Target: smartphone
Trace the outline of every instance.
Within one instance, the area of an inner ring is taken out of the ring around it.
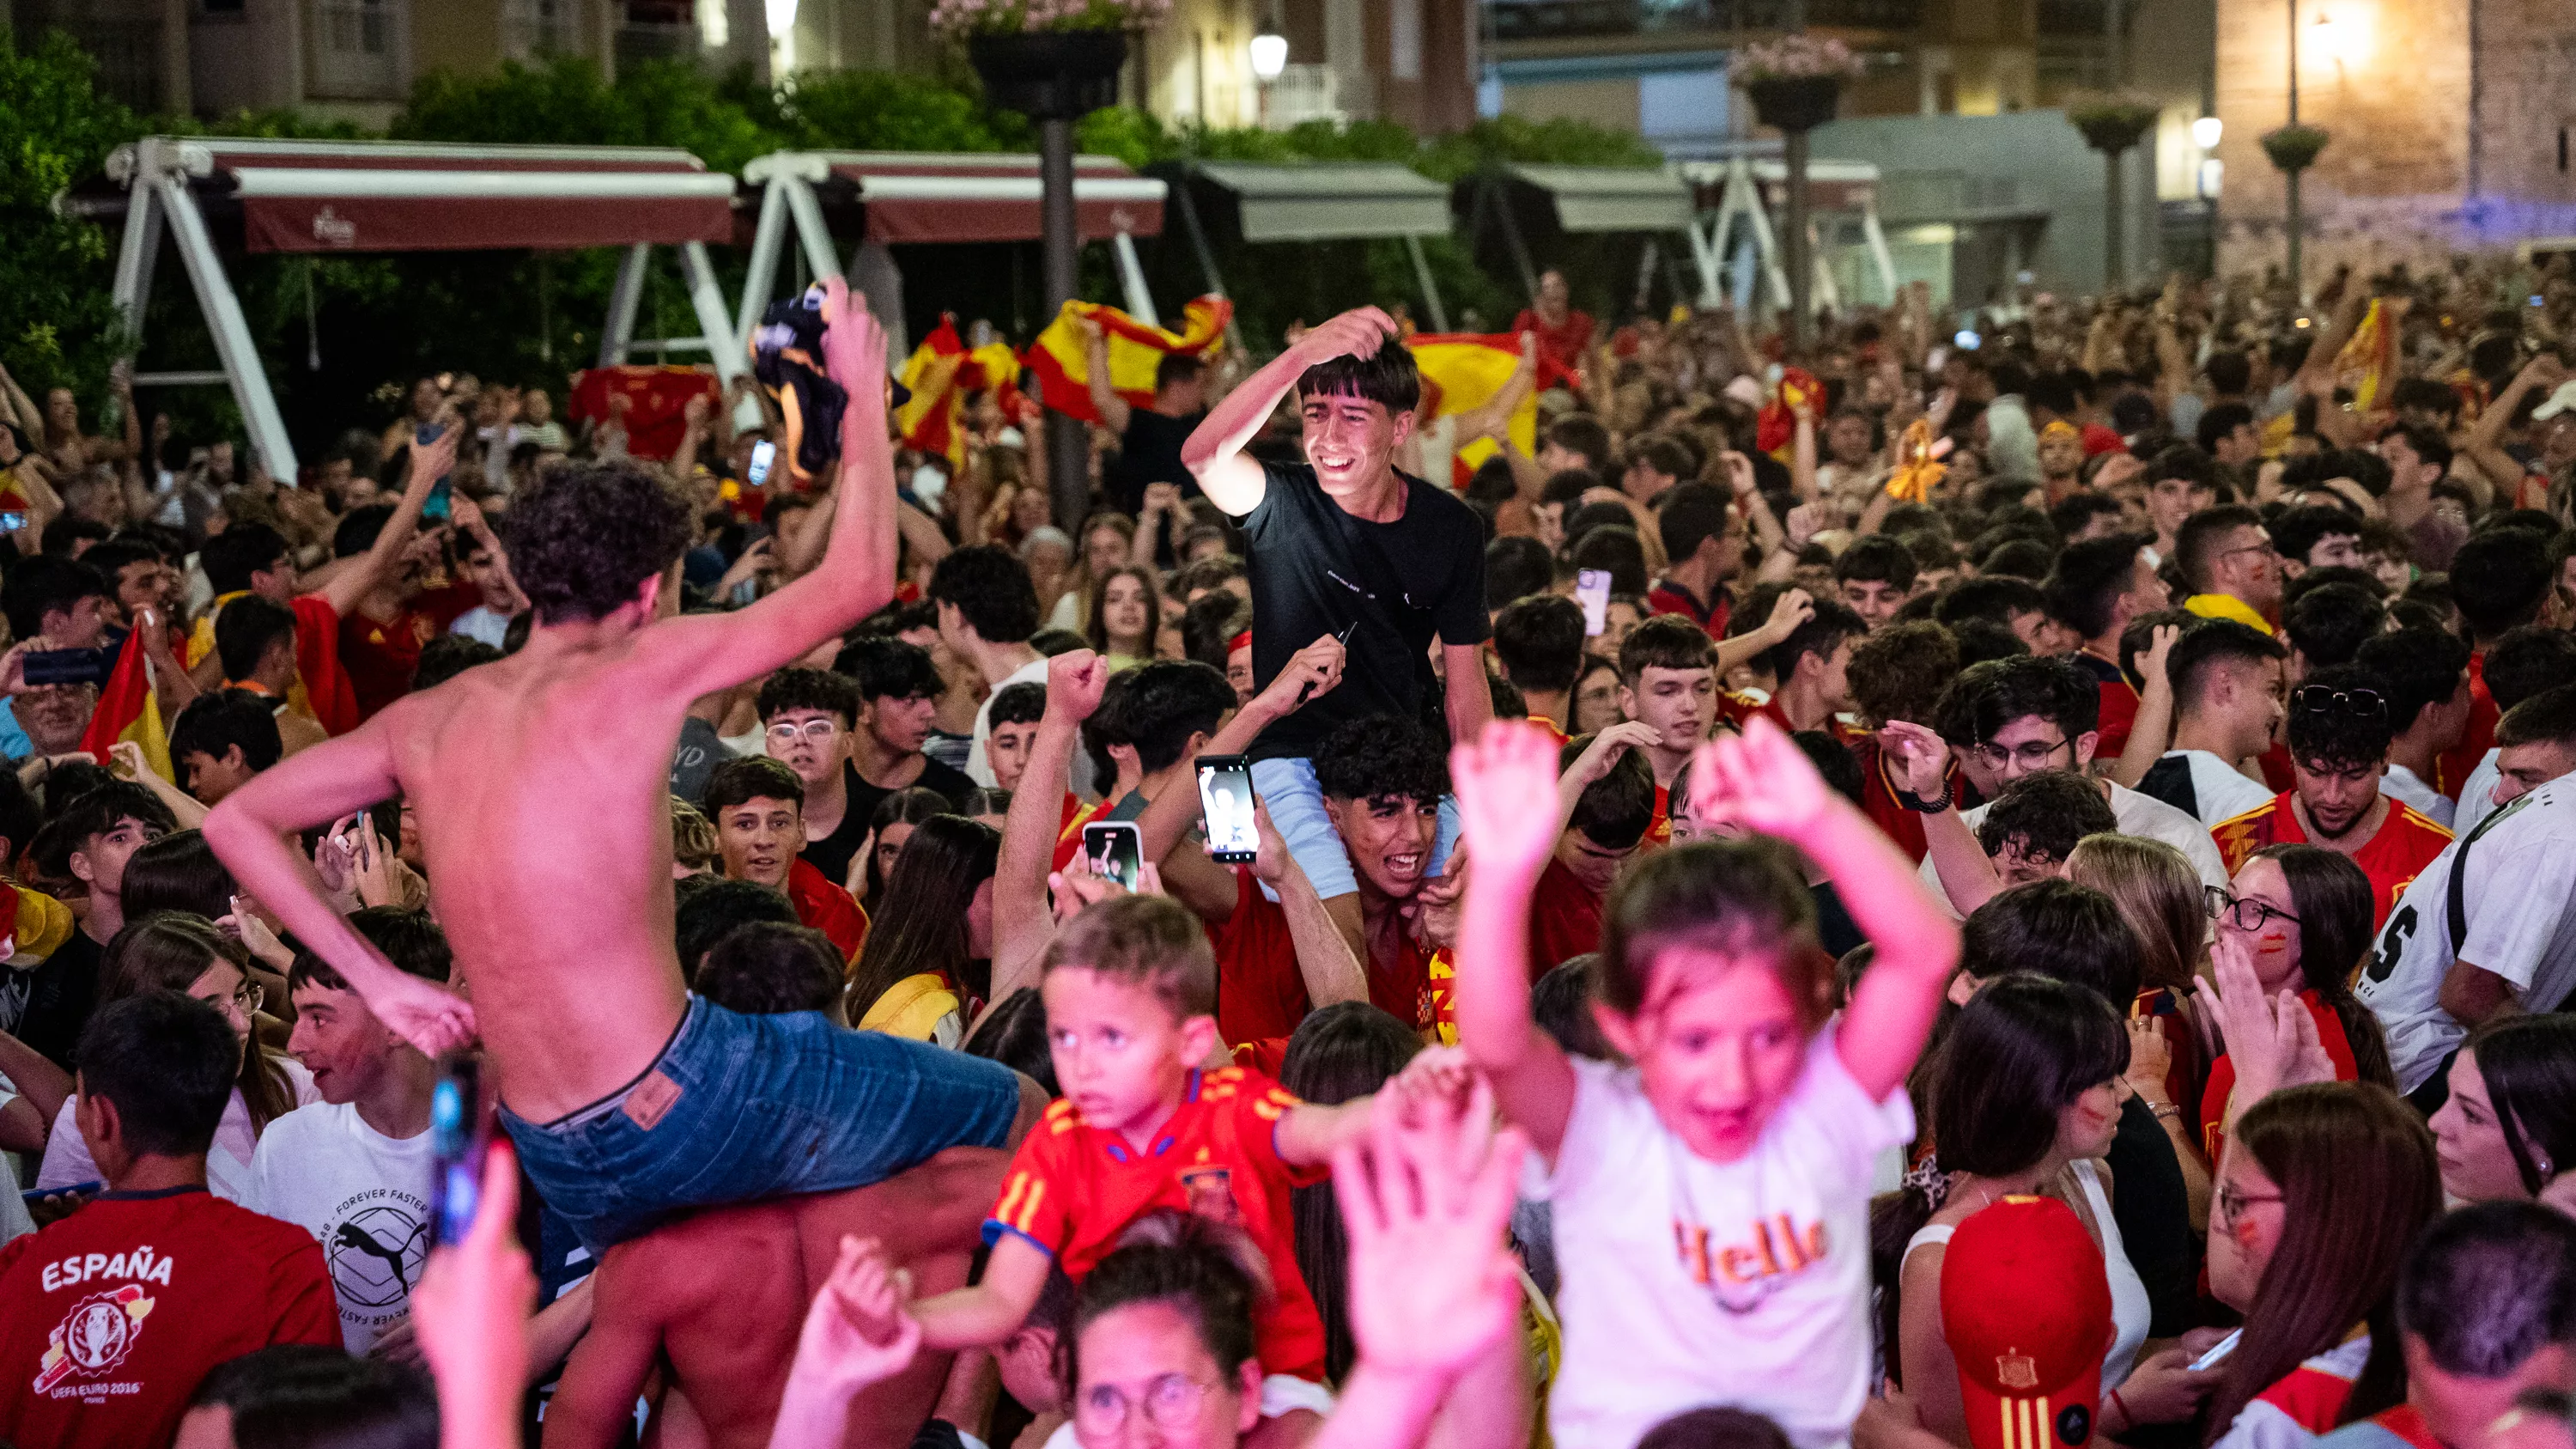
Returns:
[[[1981,336],[1974,331],[1962,329],[1954,335],[1953,343],[1956,348],[1962,351],[1977,351],[1981,346]]]
[[[754,488],[763,487],[772,467],[776,451],[775,443],[765,439],[756,442],[749,459],[747,485]]]
[[[1141,840],[1137,826],[1131,822],[1087,823],[1083,829],[1083,850],[1094,874],[1132,891],[1137,888],[1141,877]]]
[[[24,528],[27,521],[27,514],[21,511],[0,511],[0,531],[13,533]]]
[[[1584,611],[1586,637],[1598,637],[1606,630],[1606,610],[1612,586],[1612,574],[1606,570],[1583,569],[1579,571],[1575,599]]]
[[[1250,779],[1248,757],[1241,755],[1203,755],[1197,758],[1197,779],[1202,801],[1206,843],[1210,858],[1224,864],[1250,864],[1257,856],[1258,836],[1254,815],[1256,800]]]
[[[462,1052],[451,1052],[441,1057],[432,1098],[432,1218],[438,1243],[452,1245],[466,1238],[478,1210],[484,1160],[491,1142],[492,1116],[482,1098],[478,1057]]]
[[[451,516],[451,484],[449,479],[443,478],[433,486],[424,502],[420,516],[427,521],[443,521]]]
[[[85,1182],[54,1187],[31,1189],[22,1192],[22,1202],[30,1207],[49,1199],[66,1195],[90,1195],[103,1191],[104,1183],[95,1179]]]
[[[30,652],[23,660],[25,682],[31,686],[42,686],[99,682],[106,672],[108,651],[104,649],[70,649]]]
[[[2192,1372],[2205,1371],[2223,1360],[2238,1347],[2243,1332],[2241,1328],[2232,1332],[2213,1346],[2199,1358],[2188,1366]]]

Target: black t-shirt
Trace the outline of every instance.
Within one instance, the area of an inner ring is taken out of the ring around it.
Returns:
[[[878,804],[896,791],[870,784],[856,770],[854,764],[845,763],[846,808],[840,823],[829,836],[807,842],[803,857],[836,884],[843,882],[866,836]],[[967,793],[976,788],[970,777],[925,755],[921,773],[909,788],[929,788],[947,797],[952,807],[961,806]]]
[[[1308,757],[1340,724],[1385,713],[1412,720],[1435,683],[1427,653],[1434,636],[1450,646],[1481,643],[1490,633],[1484,600],[1484,528],[1474,510],[1448,492],[1399,472],[1407,488],[1404,514],[1391,524],[1365,521],[1346,512],[1324,493],[1310,464],[1264,463],[1265,499],[1240,521],[1249,549],[1248,569],[1254,612],[1253,659],[1257,688],[1267,687],[1294,654],[1324,635],[1344,635],[1348,656],[1341,684],[1268,727],[1249,752],[1254,759]]]
[[[1168,482],[1176,485],[1185,499],[1201,496],[1201,490],[1182,460],[1182,446],[1206,415],[1202,412],[1179,418],[1168,417],[1146,408],[1131,406],[1128,423],[1121,436],[1120,454],[1108,470],[1107,482],[1116,506],[1133,517],[1141,512],[1144,493],[1149,483]]]
[[[2173,1144],[2146,1103],[2134,1097],[2125,1104],[2116,1136],[2105,1157],[2115,1187],[2113,1211],[2128,1258],[2147,1290],[2151,1310],[2150,1337],[2174,1337],[2194,1326],[2201,1240],[2189,1227],[2186,1186]]]
[[[75,1070],[74,1054],[81,1035],[95,1007],[99,972],[104,949],[82,929],[74,928],[65,944],[29,973],[28,994],[14,1034],[29,1047],[67,1071]]]

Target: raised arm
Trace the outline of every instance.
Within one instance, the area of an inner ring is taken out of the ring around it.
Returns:
[[[319,591],[335,612],[346,618],[392,572],[417,533],[423,509],[434,485],[451,472],[466,423],[451,411],[442,415],[445,424],[434,443],[409,442],[409,465],[405,488],[392,514],[367,552],[338,568]]]
[[[991,1002],[997,1005],[1025,986],[1036,986],[1039,960],[1054,934],[1047,884],[1052,853],[1060,832],[1061,810],[1081,725],[1098,707],[1110,673],[1105,660],[1088,650],[1075,650],[1049,659],[1044,711],[1023,775],[1007,813],[994,879]]]
[[[1123,434],[1131,418],[1131,406],[1117,394],[1111,380],[1105,329],[1094,319],[1084,317],[1076,320],[1084,339],[1087,389],[1100,424],[1111,432]]]
[[[1241,452],[1308,367],[1337,356],[1372,357],[1397,331],[1391,319],[1377,307],[1364,307],[1339,315],[1310,330],[1214,405],[1183,447],[1183,460],[1207,496],[1230,516],[1241,518],[1259,507],[1267,484],[1259,463]]]
[[[291,833],[366,809],[399,793],[389,745],[407,702],[399,700],[382,715],[352,733],[317,744],[263,772],[226,797],[206,818],[202,834],[243,890],[273,910],[289,933],[344,976],[378,1018],[427,1056],[468,1045],[475,1039],[472,1007],[443,988],[397,969],[335,910],[309,860],[285,838]]]
[[[482,510],[474,501],[460,495],[451,499],[451,521],[479,546],[491,553],[495,565],[483,603],[499,613],[514,616],[529,608],[528,601],[517,585],[510,566],[506,547],[490,527]]]
[[[1457,415],[1454,433],[1461,443],[1479,437],[1504,438],[1511,418],[1534,388],[1537,368],[1537,333],[1524,331],[1519,336],[1520,358],[1513,371],[1498,390],[1482,404]]]
[[[1942,809],[1924,814],[1927,855],[1952,909],[1964,918],[2005,888],[2000,876],[1960,813],[1955,800],[1945,795],[1951,749],[1935,731],[1908,721],[1891,721],[1880,729],[1881,747],[1896,759],[1908,793],[1924,801],[1942,801]]]
[[[1532,801],[1551,798],[1556,784],[1555,749],[1545,732],[1523,722],[1495,721],[1477,739],[1452,749],[1452,776],[1473,867],[1465,896],[1456,956],[1455,1011],[1460,1043],[1487,1078],[1505,1115],[1529,1134],[1533,1145],[1552,1160],[1561,1144],[1574,1102],[1576,1077],[1561,1048],[1534,1024],[1529,1005],[1528,933],[1529,903],[1557,843],[1554,814],[1529,808]]]

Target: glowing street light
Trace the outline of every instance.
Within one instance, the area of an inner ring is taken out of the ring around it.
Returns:
[[[1283,72],[1288,59],[1289,43],[1284,35],[1266,29],[1251,38],[1248,45],[1250,67],[1257,80],[1265,84],[1276,81]]]
[[[2192,121],[2190,129],[2191,138],[2195,146],[2202,151],[2214,151],[2220,144],[2223,133],[2223,121],[2217,116],[2202,116]]]

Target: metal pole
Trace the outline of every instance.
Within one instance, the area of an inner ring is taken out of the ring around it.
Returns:
[[[2124,251],[2126,206],[2122,178],[2122,150],[2106,150],[2106,267],[2104,284],[2106,292],[2118,289],[2125,281]]]
[[[1041,152],[1043,251],[1043,284],[1050,324],[1077,292],[1078,239],[1074,190],[1073,121],[1067,118],[1052,118],[1041,121]],[[1089,504],[1089,436],[1085,423],[1059,414],[1048,429],[1050,495],[1056,524],[1068,530],[1078,528]]]
[[[2301,259],[2301,233],[2303,224],[2298,170],[2285,172],[2287,272],[2295,304],[2304,301]],[[2295,127],[2299,122],[2298,0],[2288,0],[2288,79],[2287,98],[2288,124]]]
[[[1808,342],[1813,323],[1811,301],[1813,274],[1808,228],[1809,204],[1808,173],[1810,133],[1802,127],[1784,132],[1787,175],[1786,254],[1791,313],[1790,336],[1793,346],[1802,348]]]

